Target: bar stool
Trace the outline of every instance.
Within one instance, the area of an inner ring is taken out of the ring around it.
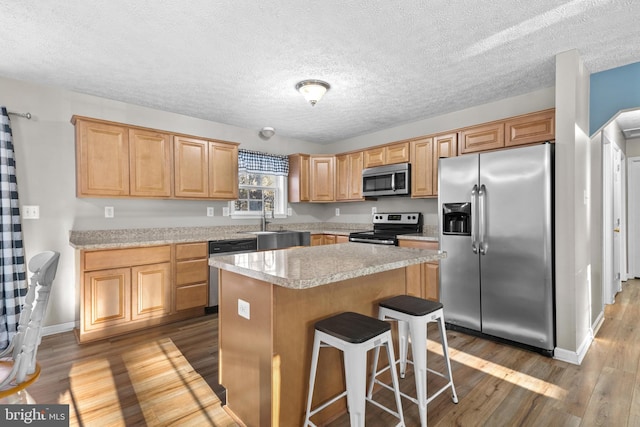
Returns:
[[[400,363],[400,377],[405,377],[407,363],[413,364],[417,398],[401,392],[402,396],[418,405],[421,423],[422,427],[427,427],[427,404],[447,389],[451,388],[453,402],[458,403],[452,376],[445,328],[444,324],[443,305],[437,302],[406,295],[401,295],[379,302],[379,320],[395,320],[398,324],[399,346],[400,355],[396,363]],[[437,321],[439,327],[444,357],[446,364],[446,373],[444,374],[427,368],[426,339],[427,323]],[[431,396],[427,397],[427,371],[445,378],[449,382]],[[388,369],[390,365],[374,373],[371,378],[368,389],[368,396],[371,398],[374,382],[386,388],[391,388],[387,385],[378,380],[377,376]],[[411,342],[413,361],[407,359],[409,337]],[[374,369],[377,369],[379,351],[376,350],[374,361]]]
[[[389,323],[361,314],[350,312],[345,312],[319,321],[315,325],[314,342],[309,382],[309,387],[305,422],[304,427],[310,426],[317,427],[309,418],[343,397],[347,396],[347,405],[350,417],[350,425],[361,427],[365,426],[365,406],[368,401],[399,419],[397,426],[404,427],[404,423],[397,375],[395,367],[391,371],[393,388],[386,386],[394,391],[397,413],[375,401],[371,397],[366,395],[367,357],[367,352],[375,347],[379,351],[380,346],[385,346],[390,360],[395,362],[391,333]],[[314,409],[311,408],[320,347],[333,347],[343,351],[346,390]]]

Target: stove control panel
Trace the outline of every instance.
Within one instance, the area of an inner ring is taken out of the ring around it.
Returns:
[[[421,225],[422,223],[422,214],[419,212],[411,212],[409,213],[379,213],[373,214],[373,224],[391,224],[412,225],[410,224]]]

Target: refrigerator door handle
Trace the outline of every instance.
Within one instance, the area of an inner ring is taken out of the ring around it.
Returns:
[[[485,239],[486,237],[486,188],[483,183],[478,191],[479,221],[479,253],[485,256],[488,250],[488,245]]]
[[[478,186],[474,185],[471,192],[471,199],[470,201],[474,211],[473,210],[471,225],[472,246],[472,250],[474,254],[478,254],[478,229],[477,225],[478,217]]]

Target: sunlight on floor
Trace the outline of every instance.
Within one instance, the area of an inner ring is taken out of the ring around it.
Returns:
[[[486,373],[502,380],[507,381],[517,386],[545,396],[560,400],[564,400],[566,398],[568,391],[551,383],[523,373],[477,357],[471,354],[460,351],[449,346],[449,353],[452,364],[455,362],[479,369]],[[427,351],[443,356],[442,348],[439,341],[428,340]],[[454,379],[455,382],[455,366],[452,366]]]

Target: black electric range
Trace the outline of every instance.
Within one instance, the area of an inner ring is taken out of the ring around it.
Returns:
[[[408,213],[379,213],[373,214],[373,230],[360,232],[352,232],[349,236],[349,241],[354,242],[390,245],[398,245],[398,241],[397,236],[403,234],[421,233],[423,230],[423,218],[421,213],[417,212],[410,212]]]

